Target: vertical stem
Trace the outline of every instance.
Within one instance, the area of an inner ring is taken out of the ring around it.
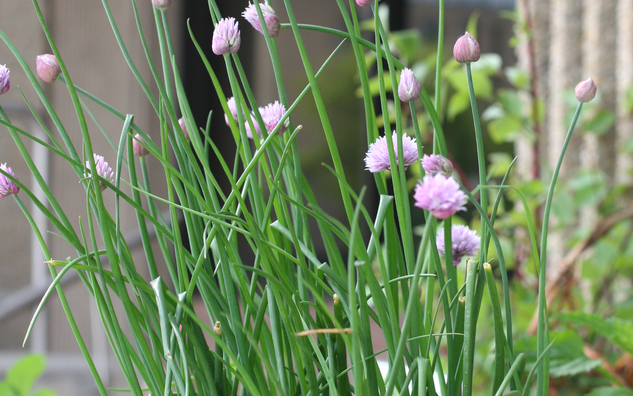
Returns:
[[[546,267],[547,239],[550,213],[554,190],[565,153],[581,111],[583,103],[579,103],[564,141],[559,158],[552,177],[549,188],[544,210],[541,240],[541,250],[539,274],[538,318],[537,337],[537,357],[545,352],[542,364],[538,369],[537,382],[537,395],[545,395],[547,391],[549,380],[548,365],[549,367],[549,353],[544,351],[548,335],[547,310],[545,291],[546,283]]]
[[[444,24],[444,0],[439,0],[439,8],[438,39],[437,48],[436,69],[435,92],[435,110],[439,117],[441,117],[441,70],[443,59]],[[434,139],[433,152],[436,153],[439,151],[439,143]]]

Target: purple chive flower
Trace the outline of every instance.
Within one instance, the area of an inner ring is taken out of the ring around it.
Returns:
[[[163,11],[167,9],[171,5],[172,1],[173,0],[152,0],[152,4],[155,8],[160,10]]]
[[[184,118],[181,117],[178,121],[178,123],[183,132],[184,135],[186,140],[189,141],[190,139],[185,122]]]
[[[133,139],[133,151],[134,155],[141,157],[146,155],[149,154],[149,153],[148,149],[144,146],[146,143],[144,139],[138,134],[136,134]]]
[[[286,112],[285,108],[282,104],[277,101],[273,103],[268,105],[262,109],[259,109],[266,128],[267,132],[272,132],[279,123],[284,116]],[[288,127],[289,123],[289,118],[287,118],[279,129],[277,134],[280,134],[286,131]]]
[[[61,73],[61,69],[59,64],[55,56],[51,54],[44,54],[36,56],[36,68],[38,76],[46,83],[53,83],[58,77]]]
[[[239,49],[241,41],[240,33],[238,23],[234,18],[231,17],[227,18],[223,18],[216,24],[212,40],[212,51],[217,55],[222,55],[232,53],[236,53]]]
[[[227,105],[231,114],[233,119],[237,122],[238,120],[238,115],[236,102],[234,97],[232,97],[227,100]],[[225,121],[227,126],[230,126],[229,117],[228,119],[228,114],[225,113],[224,118],[225,116]]]
[[[112,169],[105,160],[104,157],[93,153],[97,174],[99,176],[110,183],[114,183],[115,176]],[[86,177],[91,177],[90,169],[91,169],[90,161],[86,161],[86,168],[89,170],[83,174]],[[99,181],[100,185],[101,191],[104,191],[107,187],[103,181]]]
[[[469,63],[478,61],[480,57],[480,49],[479,44],[472,35],[467,32],[457,40],[454,46],[453,53],[455,60],[460,63]]]
[[[269,4],[261,3],[260,7],[267,29],[271,38],[274,38],[278,36],[280,28],[280,22],[273,8]],[[263,34],[263,31],[255,5],[249,2],[249,6],[245,10],[242,15],[257,31]]]
[[[365,157],[366,169],[373,173],[380,172],[386,170],[391,170],[387,140],[386,136],[381,136],[374,143],[370,144],[369,149]],[[403,164],[405,169],[410,165],[418,161],[418,153],[415,139],[405,135],[403,135],[402,139],[403,153]],[[398,164],[400,159],[398,153],[397,135],[395,131],[392,134],[392,144],[396,159],[396,164]]]
[[[590,76],[588,79],[580,82],[575,88],[575,95],[578,101],[582,103],[586,103],[592,100],[595,96],[597,91],[597,86]]]
[[[0,198],[4,198],[13,195],[17,195],[20,189],[15,183],[6,176],[0,172]],[[0,165],[0,169],[15,178],[15,175],[11,168],[5,163]]]
[[[8,91],[9,91],[10,87],[10,70],[5,66],[7,65],[0,65],[0,96]]]
[[[439,173],[443,174],[444,176],[449,177],[452,175],[453,169],[452,163],[446,158],[441,155],[437,155],[433,154],[429,156],[425,154],[422,159],[422,164],[423,168],[428,175],[434,176]]]
[[[254,114],[250,114],[251,119],[251,123],[252,122],[255,129],[256,134],[261,137],[262,133],[256,118]],[[253,134],[249,123],[247,120],[245,125],[246,133],[246,134],[248,138],[253,139]],[[260,107],[260,111],[261,113],[261,109]]]
[[[405,67],[401,72],[400,78],[400,82],[398,88],[398,95],[401,101],[406,102],[410,102],[414,100],[420,95],[421,90],[421,86],[418,80],[414,76],[412,70]]]
[[[414,194],[415,206],[424,209],[429,210],[436,219],[446,219],[454,213],[458,211],[464,211],[467,198],[466,194],[460,190],[459,184],[451,177],[447,177],[440,173],[434,176],[428,175],[424,177],[423,181],[416,186]]]
[[[458,265],[464,256],[473,256],[479,250],[480,242],[480,238],[475,231],[464,225],[453,225],[451,229],[453,263],[454,267]],[[436,239],[437,250],[442,254],[445,254],[445,248],[444,229],[439,229]]]

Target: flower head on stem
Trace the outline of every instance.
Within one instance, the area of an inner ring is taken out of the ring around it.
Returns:
[[[159,10],[163,11],[167,9],[171,5],[172,1],[173,0],[152,0],[152,3],[153,7]]]
[[[61,73],[61,69],[55,55],[49,54],[44,54],[36,56],[36,68],[38,76],[45,82],[49,83],[53,83],[58,77]]]
[[[386,136],[381,136],[375,142],[371,144],[365,158],[366,169],[373,173],[380,172],[386,170],[391,170],[387,140]],[[403,135],[402,140],[403,152],[402,159],[405,170],[410,165],[418,161],[418,153],[415,139],[405,135]],[[396,164],[398,164],[401,156],[398,154],[397,135],[395,131],[392,134],[392,147],[393,147],[396,159]]]
[[[15,183],[4,174],[0,173],[0,198],[4,198],[13,195],[17,195],[20,189]],[[0,165],[0,169],[15,178],[15,175],[11,168],[5,163]]]
[[[440,173],[433,176],[428,175],[424,177],[423,181],[416,186],[414,194],[415,206],[422,209],[428,210],[438,219],[445,219],[458,211],[466,211],[465,206],[467,199],[466,194],[460,190],[459,184],[451,177],[447,177]]]
[[[428,175],[434,176],[439,173],[443,174],[444,176],[449,177],[452,175],[453,169],[452,163],[448,159],[441,155],[432,154],[428,155],[425,154],[422,159],[422,164],[423,168]]]
[[[261,115],[265,125],[268,132],[272,132],[277,126],[286,113],[286,109],[282,104],[276,101],[275,102],[267,105],[267,106],[260,110]],[[290,122],[288,117],[278,131],[278,135],[286,131]]]
[[[112,169],[105,160],[104,157],[96,154],[94,154],[94,160],[96,168],[97,175],[103,179],[111,183],[114,183],[115,176]],[[90,172],[91,166],[90,161],[86,161],[86,168],[89,170],[84,173],[84,177],[92,177]],[[100,188],[102,192],[108,187],[100,180]]]
[[[480,238],[475,231],[464,225],[455,225],[451,227],[452,247],[453,265],[457,266],[460,262],[463,256],[473,256],[479,249],[481,239]],[[444,229],[439,229],[436,239],[437,250],[442,254],[445,254],[445,246]]]
[[[0,96],[8,91],[9,91],[10,87],[10,70],[5,66],[7,65],[0,65]]]
[[[144,139],[138,134],[136,134],[133,139],[133,151],[134,155],[141,157],[146,155],[149,154],[149,153],[148,149],[144,146],[146,143]]]
[[[465,31],[465,34],[459,38],[456,42],[454,46],[453,53],[455,60],[460,63],[469,63],[478,61],[480,57],[480,49],[479,44],[471,34]]]
[[[580,103],[586,103],[592,100],[595,96],[597,91],[597,87],[595,83],[591,77],[587,78],[589,79],[579,82],[575,88],[575,96]]]
[[[405,67],[401,72],[400,78],[400,82],[398,88],[398,96],[402,102],[410,102],[414,100],[420,95],[421,90],[421,86],[418,80],[414,76],[412,70]]]
[[[274,38],[278,36],[280,29],[280,22],[273,8],[269,5],[265,3],[260,3],[260,9],[270,36],[270,37]],[[242,15],[257,31],[263,34],[262,26],[255,5],[249,2],[249,6],[245,10]]]
[[[230,17],[221,19],[216,25],[213,33],[212,44],[212,50],[217,55],[222,55],[231,53],[235,53],[239,50],[241,41],[240,33],[238,23],[234,18]]]

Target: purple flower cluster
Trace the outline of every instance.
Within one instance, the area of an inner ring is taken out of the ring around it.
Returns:
[[[0,65],[0,95],[1,95],[7,92],[10,88],[10,70],[5,66],[7,65]]]
[[[272,132],[282,120],[286,113],[285,107],[277,101],[274,102],[258,109],[267,132]],[[237,123],[238,119],[238,112],[235,100],[232,96],[227,102],[228,107],[232,117]],[[251,121],[255,129],[255,133],[260,137],[262,134],[259,125],[255,116],[252,112],[250,115]],[[280,134],[285,132],[289,125],[289,118],[287,118],[280,127],[277,133]],[[250,123],[246,120],[245,127],[247,136],[252,139],[254,135],[253,134]],[[227,126],[230,125],[229,120],[229,115],[225,113],[225,119]]]
[[[430,211],[435,218],[440,219],[445,219],[458,211],[465,211],[465,206],[467,199],[466,194],[460,190],[459,184],[451,177],[447,177],[440,173],[433,176],[428,175],[424,177],[423,181],[416,186],[414,194],[415,206]]]
[[[227,18],[223,18],[216,24],[212,39],[212,49],[215,55],[222,55],[231,53],[235,53],[239,50],[241,42],[241,38],[238,23],[234,18],[231,17]]]
[[[453,169],[452,163],[448,159],[441,155],[431,154],[433,155],[427,155],[425,154],[422,159],[422,165],[425,172],[429,175],[434,176],[439,173],[443,174],[444,176],[449,177],[452,175]]]
[[[458,266],[463,256],[472,256],[479,250],[480,242],[480,238],[475,231],[464,225],[453,225],[451,229],[452,247],[453,265]],[[442,254],[445,254],[445,248],[444,229],[439,229],[436,239],[437,250]]]
[[[386,136],[381,136],[375,142],[371,144],[365,158],[366,169],[373,173],[380,172],[386,170],[391,170],[387,140]],[[402,159],[405,170],[410,165],[418,161],[418,151],[415,139],[403,134],[402,139],[403,152]],[[399,164],[401,158],[398,152],[398,146],[397,141],[398,137],[395,131],[392,134],[392,147],[393,147],[396,159],[396,164]]]
[[[18,186],[10,179],[4,174],[0,172],[0,198],[4,198],[9,196],[18,194],[19,190],[20,190]],[[5,163],[0,165],[1,170],[15,178],[15,175],[11,168]]]
[[[273,8],[269,5],[263,2],[260,7],[270,37],[274,38],[278,36],[280,28],[280,22]],[[260,21],[255,5],[249,2],[249,6],[245,10],[242,15],[257,31],[263,34],[263,30]]]
[[[94,160],[96,168],[97,175],[110,183],[114,183],[115,176],[112,169],[105,160],[104,157],[96,154],[94,154]],[[91,172],[90,174],[91,166],[90,161],[86,161],[86,168],[88,169],[84,174],[85,177],[91,177]],[[100,181],[100,185],[101,191],[104,191],[107,187],[103,181]]]

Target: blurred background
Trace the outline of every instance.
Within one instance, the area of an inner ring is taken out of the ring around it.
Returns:
[[[513,176],[537,210],[556,160],[574,107],[573,86],[591,75],[599,87],[599,99],[587,106],[577,134],[569,148],[555,209],[549,266],[553,277],[574,243],[588,239],[603,221],[613,215],[629,209],[633,123],[633,0],[446,0],[441,117],[457,174],[465,184],[477,184],[473,126],[462,69],[452,59],[452,44],[467,29],[479,39],[483,57],[474,67],[476,89],[486,133],[487,159],[495,177],[503,176],[515,154],[518,158]],[[55,293],[47,303],[25,348],[21,345],[32,314],[51,280],[38,244],[16,203],[3,199],[0,208],[0,378],[19,357],[29,353],[44,353],[49,364],[41,382],[65,396],[98,394]],[[158,142],[158,122],[146,98],[126,64],[100,2],[43,0],[39,2],[57,45],[76,85],[89,91],[124,113],[134,114],[136,123]],[[210,49],[213,28],[206,0],[175,0],[167,12],[185,88],[198,126],[204,125],[212,110],[211,136],[224,153],[235,152],[208,74],[189,36],[186,23],[207,54],[220,81],[229,92],[223,59],[213,55]],[[356,191],[374,179],[363,167],[367,143],[359,81],[351,45],[346,42],[319,80],[348,177]],[[433,96],[438,27],[438,0],[382,0],[380,10],[388,24],[391,47]],[[308,95],[292,115],[293,123],[304,127],[298,138],[303,168],[325,209],[336,216],[342,210],[335,179],[321,164],[331,161],[312,98]],[[125,387],[94,304],[76,275],[70,270],[62,282],[73,313],[106,386]],[[239,53],[260,106],[279,99],[264,39],[241,16],[247,0],[217,0],[224,16],[234,16],[241,24],[242,44]],[[0,2],[0,29],[6,33],[34,71],[36,55],[51,52],[30,1],[7,0]],[[48,126],[48,120],[17,61],[5,45],[0,45],[0,62],[11,68],[11,92],[0,97],[0,103],[16,125],[45,140],[45,135],[19,93],[19,89]],[[65,161],[32,144],[31,153],[70,218],[77,225],[86,212],[83,189]],[[515,282],[522,282],[528,305],[535,282],[526,248],[524,224],[512,215],[515,208],[509,195],[500,231]],[[151,79],[129,0],[108,1],[128,52],[145,79]],[[277,40],[287,94],[292,102],[308,83],[291,31],[283,29]],[[334,0],[292,2],[299,22],[346,30]],[[78,147],[82,138],[64,84],[58,82],[43,87]],[[339,44],[341,39],[312,31],[302,32],[315,71]],[[588,245],[573,261],[589,260],[590,275],[620,285],[630,284],[630,265],[622,264],[624,277],[603,270],[605,258],[595,259]],[[8,163],[23,182],[29,183],[28,171],[8,134],[0,134],[0,160]],[[35,219],[48,241],[53,257],[63,260],[75,253],[58,238],[49,223],[34,209]],[[145,36],[156,60],[160,57],[150,0],[138,0],[138,5]],[[88,106],[111,139],[117,142],[123,122],[89,102]],[[596,312],[601,306],[594,286],[568,280],[560,295],[586,293]],[[95,151],[114,162],[116,152],[94,123],[90,124]],[[141,249],[134,216],[127,216],[128,243]],[[628,244],[623,242],[611,254],[609,263],[628,255]],[[283,23],[289,22],[281,0],[270,1]],[[429,137],[431,130],[426,113],[420,108],[423,136]],[[532,311],[520,306],[525,317],[519,329],[527,330]],[[581,279],[579,270],[563,267],[568,279]],[[631,302],[628,294],[613,293],[611,301]],[[358,9],[360,19],[371,19],[370,8]],[[161,177],[152,180],[154,190],[161,196]],[[373,40],[371,21],[365,38]]]

